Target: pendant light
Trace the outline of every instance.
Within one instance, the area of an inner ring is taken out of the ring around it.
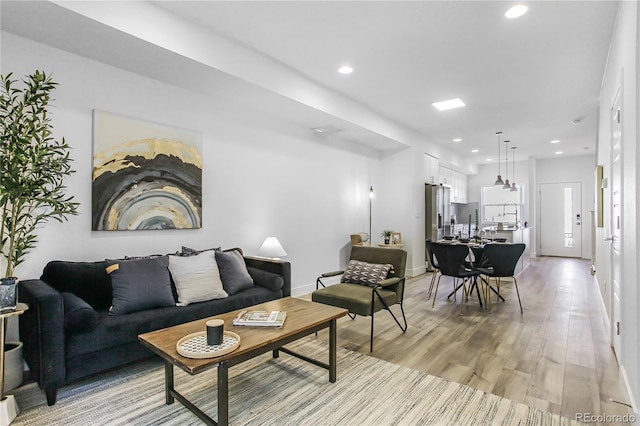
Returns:
[[[497,178],[494,184],[495,185],[503,185],[504,183],[501,176],[500,171],[500,162],[501,164],[500,157],[500,152],[501,148],[500,143],[500,138],[502,134],[502,132],[498,131],[500,132],[496,132],[496,134],[498,138],[498,164],[499,168]]]
[[[511,192],[515,192],[518,191],[515,180],[515,150],[518,148],[514,146],[515,147],[511,147],[512,153],[512,157],[513,165],[512,169],[513,179],[512,185],[510,190]]]
[[[505,174],[506,178],[504,182],[503,189],[510,189],[511,187],[508,177],[508,144],[511,142],[507,140],[505,142],[504,140],[505,148]]]

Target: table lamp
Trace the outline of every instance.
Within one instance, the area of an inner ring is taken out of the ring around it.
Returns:
[[[267,237],[259,249],[257,253],[261,256],[270,258],[274,259],[278,259],[287,255],[284,249],[276,237]]]

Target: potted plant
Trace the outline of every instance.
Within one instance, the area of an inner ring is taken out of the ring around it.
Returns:
[[[12,74],[0,75],[0,167],[0,210],[2,225],[0,232],[0,257],[6,261],[6,270],[1,285],[0,309],[14,309],[17,302],[17,278],[13,276],[15,267],[23,262],[26,256],[37,244],[37,228],[52,218],[61,222],[76,214],[79,203],[73,201],[73,196],[65,196],[64,178],[72,173],[69,146],[64,140],[55,140],[52,136],[52,128],[47,110],[51,94],[57,84],[43,72],[37,71],[23,79],[21,87],[16,87],[17,80],[12,79]]]
[[[383,230],[381,234],[379,235],[382,237],[384,237],[384,244],[388,244],[390,243],[390,239],[393,232],[392,230]]]

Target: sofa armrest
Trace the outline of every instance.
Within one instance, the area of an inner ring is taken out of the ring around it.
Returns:
[[[282,287],[283,297],[291,296],[291,266],[289,262],[273,259],[248,256],[244,256],[245,262],[248,267],[259,269],[276,274],[282,277],[284,282]]]
[[[24,359],[29,366],[33,376],[42,388],[57,386],[64,383],[66,374],[65,363],[65,346],[63,298],[61,293],[43,281],[34,279],[19,282],[19,301],[25,303],[30,307],[19,318],[19,325],[20,337],[23,342]]]

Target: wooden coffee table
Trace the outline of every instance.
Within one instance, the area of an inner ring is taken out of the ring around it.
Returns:
[[[139,335],[140,342],[165,360],[165,384],[166,404],[172,404],[175,398],[208,425],[227,425],[229,421],[228,396],[228,368],[273,350],[273,357],[278,358],[280,351],[297,357],[329,370],[329,382],[336,382],[337,319],[345,315],[347,310],[309,301],[288,297],[242,309],[247,310],[285,311],[287,315],[283,328],[233,326],[232,321],[241,310],[214,316],[225,320],[225,331],[232,331],[240,336],[240,346],[232,352],[219,357],[202,359],[189,359],[178,354],[176,347],[178,340],[189,334],[206,330],[205,322],[211,317]],[[174,365],[188,373],[194,375],[213,367],[217,367],[218,401],[218,423],[174,389]],[[326,328],[330,329],[328,364],[290,351],[282,346]]]

